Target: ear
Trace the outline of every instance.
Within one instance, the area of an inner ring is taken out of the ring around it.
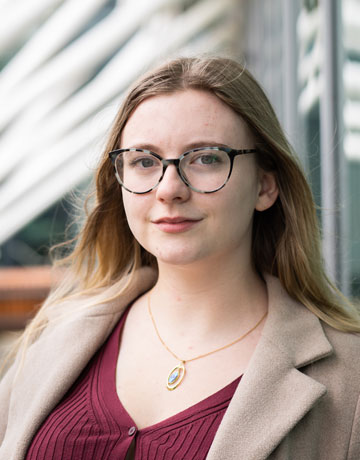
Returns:
[[[271,207],[277,199],[279,192],[277,184],[275,177],[273,173],[260,170],[259,173],[259,187],[258,198],[256,204],[255,209],[259,211],[263,211]]]

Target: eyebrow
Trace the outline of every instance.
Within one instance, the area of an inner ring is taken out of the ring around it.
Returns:
[[[186,151],[201,147],[218,147],[233,148],[226,144],[219,142],[212,141],[208,141],[204,140],[205,141],[198,141],[187,144],[185,144],[183,150],[182,148],[182,153],[186,152]],[[161,149],[157,146],[153,144],[149,143],[134,143],[136,144],[129,146],[131,147],[123,147],[126,148],[133,148],[149,150],[155,153],[157,153],[161,152]]]

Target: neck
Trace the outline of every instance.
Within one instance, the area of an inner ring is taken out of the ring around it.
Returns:
[[[241,325],[250,326],[258,321],[267,309],[267,295],[265,283],[253,267],[249,264],[241,264],[228,258],[226,264],[208,260],[185,266],[178,266],[159,263],[159,276],[158,281],[151,293],[151,304],[154,315],[157,319],[161,330],[171,331],[176,330],[178,334],[189,336],[197,335],[199,338],[209,336],[215,332],[228,331],[236,330]]]

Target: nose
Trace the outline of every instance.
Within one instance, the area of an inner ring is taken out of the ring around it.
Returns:
[[[181,178],[179,174],[175,165],[168,165],[165,171],[162,179],[156,189],[156,198],[161,201],[165,202],[178,201],[185,201],[189,198],[191,194],[191,190],[186,185]]]

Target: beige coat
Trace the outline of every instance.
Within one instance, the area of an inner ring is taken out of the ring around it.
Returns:
[[[267,277],[269,297],[269,313],[260,342],[224,416],[208,455],[208,459],[239,460],[284,459],[291,460],[360,460],[360,455],[360,337],[354,334],[341,333],[323,324],[303,306],[291,300],[282,288],[278,280],[272,277]],[[32,438],[47,415],[62,398],[94,353],[105,340],[118,320],[126,305],[141,292],[148,289],[154,281],[154,276],[148,271],[141,271],[137,289],[120,301],[89,308],[67,322],[49,327],[31,347],[21,374],[16,382],[12,384],[13,370],[8,373],[0,386],[0,460],[23,459]]]

